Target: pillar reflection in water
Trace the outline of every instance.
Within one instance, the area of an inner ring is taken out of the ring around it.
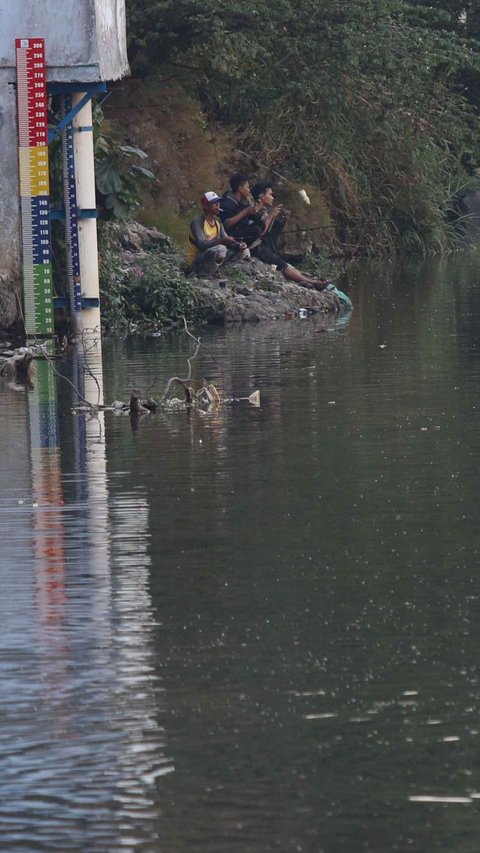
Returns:
[[[64,499],[61,472],[61,459],[58,430],[56,377],[47,361],[39,361],[34,387],[28,395],[29,431],[31,455],[32,501],[33,516],[32,521],[35,596],[39,634],[40,647],[49,660],[51,652],[62,670],[64,666],[65,639],[64,632],[66,553],[65,532],[63,520]]]
[[[9,674],[8,708],[0,698],[0,740],[9,741],[8,770],[0,775],[0,832],[8,850],[9,838],[36,849],[54,849],[76,850],[121,848],[127,836],[132,844],[155,843],[156,780],[174,769],[165,751],[164,732],[158,721],[160,689],[156,672],[154,642],[156,627],[149,590],[148,501],[142,490],[117,489],[114,498],[109,494],[104,415],[93,418],[85,414],[63,415],[62,430],[68,430],[68,441],[60,441],[57,395],[62,383],[48,362],[40,362],[35,385],[28,398],[32,482],[31,527],[34,605],[31,648],[11,630],[10,644],[23,643],[22,671]],[[88,369],[82,355],[74,357],[72,380],[86,399],[97,401],[97,393],[104,394],[99,347],[88,353]],[[71,429],[75,430],[72,447]]]

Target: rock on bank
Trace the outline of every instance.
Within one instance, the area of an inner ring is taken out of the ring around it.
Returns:
[[[198,311],[201,318],[208,322],[222,322],[229,323],[269,321],[279,319],[287,319],[304,314],[335,312],[338,307],[334,297],[329,291],[321,292],[307,289],[296,284],[276,280],[279,274],[270,272],[268,267],[258,261],[253,261],[243,264],[248,270],[242,270],[242,284],[228,278],[228,268],[225,269],[225,277],[222,281],[200,279],[195,281],[194,286],[198,301]],[[238,275],[237,271],[231,267],[232,276]]]

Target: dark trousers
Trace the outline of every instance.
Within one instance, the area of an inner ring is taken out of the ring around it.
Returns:
[[[259,238],[263,229],[257,224],[249,220],[244,220],[229,230],[229,234],[235,238],[236,240],[243,241],[249,246],[253,242]]]

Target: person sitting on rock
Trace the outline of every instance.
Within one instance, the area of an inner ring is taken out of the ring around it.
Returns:
[[[251,245],[251,255],[267,264],[275,266],[284,276],[288,280],[308,288],[323,290],[328,284],[328,280],[321,278],[316,278],[295,268],[281,255],[276,245],[276,240],[290,214],[282,205],[274,205],[273,185],[268,182],[259,182],[252,187],[251,192],[258,208],[258,213],[254,214],[258,223],[262,225],[262,230],[259,243]]]
[[[235,260],[244,260],[250,256],[245,242],[236,240],[233,236],[227,234],[219,217],[220,198],[214,191],[206,191],[200,200],[204,212],[193,219],[190,224],[186,258],[187,266],[185,272],[188,274],[193,272],[200,277],[219,277],[219,268],[223,263]]]
[[[241,173],[236,173],[231,176],[230,181],[231,191],[222,195],[220,217],[228,234],[239,240],[244,241],[248,246],[259,239],[264,227],[252,218],[260,212],[262,204],[251,204],[251,194],[248,176]]]

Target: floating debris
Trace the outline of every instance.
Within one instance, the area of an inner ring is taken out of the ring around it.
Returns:
[[[328,719],[333,718],[337,716],[337,714],[333,713],[321,713],[317,714],[310,714],[304,715],[304,719],[309,720]]]
[[[438,803],[461,804],[468,804],[472,802],[472,798],[463,796],[439,796],[427,794],[425,795],[413,795],[408,797],[409,801],[412,802]]]
[[[248,396],[242,397],[229,397],[225,398],[223,402],[228,403],[234,403],[238,402],[247,401],[252,405],[258,407],[260,406],[260,392],[258,389]]]

